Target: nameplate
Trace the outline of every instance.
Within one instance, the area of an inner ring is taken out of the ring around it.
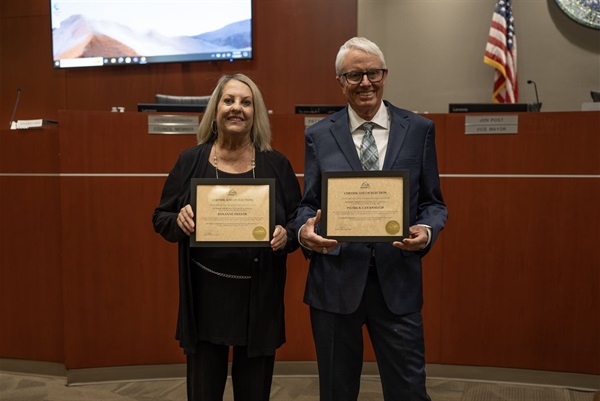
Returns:
[[[58,122],[54,120],[38,119],[31,119],[29,120],[20,120],[12,121],[10,125],[10,130],[22,130],[41,129],[48,128],[54,126],[58,124]]]
[[[165,115],[157,115],[153,114],[148,116],[148,134],[189,134],[193,135],[197,134],[199,125],[199,116]]]
[[[345,105],[295,105],[295,114],[332,114],[346,107]]]
[[[311,126],[324,118],[325,117],[310,117],[306,116],[305,118],[304,116],[304,124],[305,128],[307,128]]]
[[[465,118],[465,134],[518,134],[518,115],[495,115],[487,116],[483,115],[471,116],[467,115]]]
[[[581,106],[581,111],[600,111],[600,102],[583,102]]]

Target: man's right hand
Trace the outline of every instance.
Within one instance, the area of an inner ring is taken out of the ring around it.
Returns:
[[[322,253],[326,254],[340,243],[335,240],[325,238],[317,234],[316,229],[317,224],[321,221],[321,210],[319,209],[315,217],[308,219],[304,225],[300,228],[299,239],[302,246],[316,252]]]

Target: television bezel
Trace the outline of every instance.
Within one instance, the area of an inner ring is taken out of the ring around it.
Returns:
[[[54,49],[55,45],[53,35],[53,11],[52,13],[53,2],[58,0],[47,0],[50,7],[50,26],[51,30],[50,37],[51,53],[53,68],[59,70],[67,70],[85,68],[92,68],[141,65],[140,66],[180,63],[196,63],[225,62],[230,63],[238,61],[252,61],[255,57],[255,41],[254,34],[255,14],[254,10],[255,4],[255,0],[247,0],[250,4],[250,48],[247,55],[240,57],[235,57],[224,52],[220,56],[215,53],[215,57],[199,57],[199,54],[182,54],[151,56],[146,56],[144,61],[139,60],[135,61],[133,59],[129,60],[124,56],[121,61],[116,57],[113,63],[112,58],[96,56],[98,57],[67,59],[60,60],[54,58]]]

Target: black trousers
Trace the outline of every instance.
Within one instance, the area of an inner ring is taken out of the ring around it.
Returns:
[[[187,387],[188,401],[222,401],[227,378],[228,368],[229,346],[213,344],[206,342],[200,342],[196,353],[187,355]],[[232,382],[235,401],[269,401],[274,364],[274,356],[264,356],[249,358],[247,354],[247,346],[234,346],[232,362]]]
[[[362,301],[357,311],[348,315],[332,313],[310,307],[311,321],[316,348],[319,374],[320,401],[356,401],[358,396],[363,359],[363,345],[362,326],[366,324],[373,346],[380,374],[385,401],[430,401],[425,385],[426,381],[422,316],[420,312],[400,316],[392,313],[388,308],[383,297],[375,268],[371,265],[368,279]]]

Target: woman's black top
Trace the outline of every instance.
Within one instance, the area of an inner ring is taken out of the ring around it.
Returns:
[[[271,355],[285,342],[283,291],[285,286],[287,254],[298,248],[297,238],[292,234],[292,226],[301,196],[299,183],[287,158],[277,151],[260,152],[256,149],[255,178],[274,178],[276,197],[275,223],[287,229],[287,243],[283,250],[274,252],[269,248],[256,248],[250,251],[256,253],[250,258],[241,254],[235,257],[245,271],[250,270],[251,279],[238,281],[247,281],[249,287],[245,341],[224,336],[218,341],[229,343],[240,340],[248,346],[248,356]],[[195,352],[197,342],[203,339],[205,335],[220,337],[213,332],[215,313],[210,320],[211,332],[205,332],[200,323],[208,316],[205,309],[211,307],[202,301],[201,289],[209,287],[204,273],[197,274],[201,268],[192,261],[191,253],[196,256],[196,248],[190,252],[189,237],[178,226],[176,220],[180,209],[190,203],[190,179],[201,177],[214,177],[214,167],[208,161],[212,143],[198,145],[182,152],[166,180],[158,207],[154,210],[153,219],[154,230],[169,241],[178,243],[179,287],[179,308],[176,337],[186,354]],[[215,270],[237,266],[237,262],[232,263],[231,255],[226,252],[221,254],[213,249],[215,253],[199,256],[209,268]],[[229,327],[231,333],[238,332],[238,328]]]
[[[190,248],[192,286],[196,295],[194,302],[195,314],[198,330],[198,339],[217,344],[240,346],[247,345],[247,337],[250,296],[250,280],[246,278],[251,276],[253,259],[257,257],[259,253],[255,248],[243,247],[215,247],[213,248]],[[252,178],[252,170],[241,174],[230,174],[219,170],[219,178],[225,179],[232,178]],[[209,168],[205,172],[204,178],[215,178],[215,172]]]

